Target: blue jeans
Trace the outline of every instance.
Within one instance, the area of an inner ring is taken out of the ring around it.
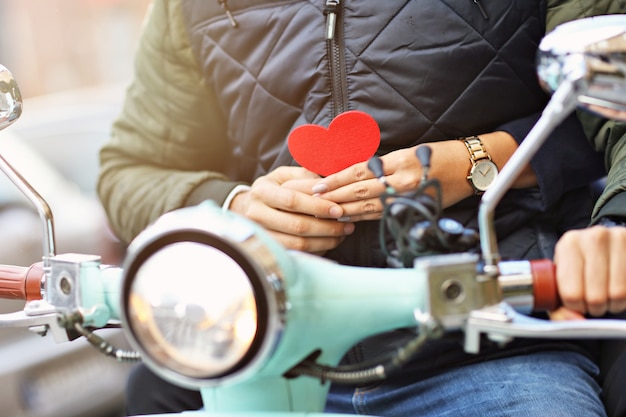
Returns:
[[[456,368],[418,382],[389,380],[381,383],[356,389],[345,386],[333,386],[328,397],[326,412],[363,414],[387,417],[474,417],[517,416],[521,417],[570,416],[607,416],[600,397],[601,389],[597,383],[598,367],[582,354],[566,351],[546,351],[492,360]]]

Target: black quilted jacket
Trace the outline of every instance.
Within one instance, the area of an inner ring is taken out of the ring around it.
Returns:
[[[545,28],[545,2],[538,0],[489,1],[478,3],[467,0],[408,1],[388,0],[326,2],[322,0],[228,0],[223,8],[217,1],[189,0],[181,4],[193,52],[209,87],[217,93],[217,103],[224,117],[228,141],[237,161],[225,170],[231,178],[248,183],[278,166],[293,164],[285,139],[293,128],[304,123],[326,125],[340,112],[356,109],[372,114],[381,127],[380,154],[419,143],[449,139],[499,130],[508,130],[520,137],[528,130],[548,99],[537,83],[534,55]],[[536,189],[511,193],[499,208],[499,236],[506,238],[547,206]],[[378,225],[364,223],[340,248],[327,255],[343,263],[380,266],[386,263],[377,246]],[[551,243],[558,232],[555,228],[547,245],[535,252],[536,233],[517,235],[511,247],[503,247],[505,257],[549,256]],[[477,200],[472,198],[447,211],[447,215],[475,227]],[[331,39],[326,36],[331,12],[336,18]],[[582,135],[571,122],[566,136]],[[331,8],[325,3],[339,3]],[[588,219],[589,211],[580,216]]]

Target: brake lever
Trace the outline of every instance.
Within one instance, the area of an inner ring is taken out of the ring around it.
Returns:
[[[478,353],[480,349],[480,341],[481,335],[485,334],[490,340],[504,344],[517,337],[548,339],[622,339],[626,337],[626,320],[608,319],[597,319],[562,321],[552,321],[531,317],[517,312],[505,302],[495,305],[489,306],[470,312],[464,329],[465,335],[464,348],[467,353]]]
[[[48,303],[44,300],[33,300],[26,303],[24,309],[16,312],[3,314],[0,315],[0,328],[27,328],[31,331],[43,336],[50,332],[57,343],[66,342],[70,340],[67,331],[59,322],[59,314],[56,307]]]

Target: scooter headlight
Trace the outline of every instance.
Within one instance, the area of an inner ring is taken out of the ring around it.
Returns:
[[[138,245],[131,245],[124,270],[123,309],[122,314],[130,341],[142,355],[143,359],[155,371],[173,382],[194,387],[214,384],[221,380],[239,375],[260,362],[275,344],[282,328],[284,301],[281,279],[271,253],[255,233],[242,233],[242,225],[224,229],[228,222],[223,219],[216,235],[211,227],[191,229],[185,226],[187,216],[182,215],[182,228],[172,224],[165,228],[148,229]]]

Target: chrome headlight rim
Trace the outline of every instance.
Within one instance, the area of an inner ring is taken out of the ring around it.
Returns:
[[[281,299],[283,297],[281,284],[263,270],[242,247],[241,243],[232,241],[220,235],[213,234],[204,229],[176,229],[159,233],[139,245],[131,246],[123,268],[124,272],[122,291],[121,315],[128,341],[141,355],[144,362],[156,373],[167,380],[182,386],[193,388],[216,385],[228,380],[241,378],[262,361],[276,344],[283,327]],[[237,363],[221,373],[201,376],[190,376],[170,368],[165,364],[155,359],[151,353],[143,345],[129,316],[129,302],[133,284],[139,269],[147,259],[159,251],[171,245],[186,242],[204,244],[220,251],[233,260],[242,268],[248,278],[254,296],[257,315],[257,329],[250,347]],[[248,239],[255,239],[254,235]]]

